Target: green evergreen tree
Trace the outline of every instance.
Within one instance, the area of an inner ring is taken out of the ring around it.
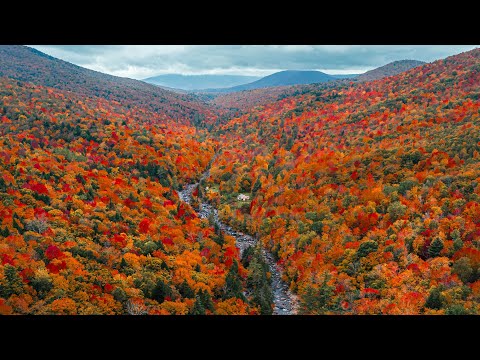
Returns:
[[[10,232],[7,226],[4,226],[6,227],[2,230],[1,231],[0,235],[2,235],[4,237],[8,237],[10,234]]]
[[[195,294],[191,287],[188,284],[185,279],[184,279],[182,283],[180,284],[178,288],[179,292],[183,298],[194,298],[195,296]]]
[[[463,244],[464,245],[462,240],[460,239],[456,239],[458,240],[454,240],[453,244],[453,248],[455,252],[461,250],[463,248]]]
[[[205,307],[203,305],[202,301],[199,296],[198,294],[196,297],[195,295],[195,302],[193,308],[190,312],[189,314],[194,315],[205,315],[206,313]]]
[[[6,192],[7,190],[7,186],[5,180],[2,178],[0,178],[0,192]]]
[[[200,290],[198,295],[204,308],[210,310],[212,313],[214,310],[214,305],[210,294],[205,290]]]
[[[30,284],[37,292],[38,295],[40,299],[43,299],[50,291],[53,287],[53,283],[50,277],[35,277],[31,280]]]
[[[122,288],[118,287],[116,287],[112,292],[112,294],[115,300],[121,302],[127,301],[128,297],[126,293]]]
[[[453,247],[455,252],[458,251],[463,248],[463,240],[462,242],[460,231],[457,229],[455,229],[451,234],[453,242]]]
[[[269,270],[268,265],[263,258],[260,246],[256,246],[253,251],[248,267],[247,286],[251,289],[252,295],[252,303],[260,308],[260,313],[263,315],[270,315],[274,312],[272,306],[273,300],[273,294],[270,282],[266,275]]]
[[[471,313],[461,304],[455,304],[446,309],[445,314],[448,315],[468,315]]]
[[[467,257],[461,257],[454,262],[453,265],[452,273],[457,274],[460,279],[461,279],[463,283],[467,283],[473,280],[472,276],[474,272],[473,268],[472,268],[470,259]]]
[[[24,285],[23,281],[16,268],[9,264],[4,265],[4,275],[5,279],[4,279],[3,283],[0,283],[0,297],[4,298],[8,298],[12,295],[21,295],[24,291]]]
[[[245,301],[245,298],[242,292],[242,284],[240,276],[238,272],[238,264],[236,260],[234,260],[232,265],[230,268],[225,281],[224,292],[223,297],[224,299],[235,298],[239,298]]]
[[[152,298],[160,303],[164,302],[166,297],[172,297],[172,292],[171,288],[160,279],[158,279],[156,284],[152,291]]]
[[[427,299],[424,306],[430,309],[434,309],[438,310],[442,308],[444,304],[445,300],[442,294],[441,293],[441,289],[440,287],[436,287],[430,291],[429,297]]]
[[[21,235],[25,232],[24,228],[19,224],[15,218],[13,218],[13,228],[17,229],[18,233]]]
[[[255,247],[251,246],[250,246],[243,251],[241,262],[244,267],[248,269],[249,265],[253,258],[255,250]]]
[[[93,188],[89,187],[87,192],[86,195],[86,201],[93,201],[95,197],[95,192]]]
[[[378,245],[375,241],[369,240],[368,241],[361,243],[357,251],[356,255],[358,259],[367,256],[369,253],[374,252],[378,249]]]
[[[260,177],[258,177],[253,187],[252,192],[253,194],[257,194],[255,193],[260,189],[262,184],[261,185]]]
[[[133,275],[135,272],[135,270],[131,268],[125,260],[123,257],[121,261],[119,267],[120,267],[119,271],[127,275]]]
[[[225,240],[224,235],[222,231],[218,231],[218,232],[214,238],[212,239],[221,247],[225,244]]]
[[[443,243],[439,238],[435,238],[435,239],[431,244],[428,250],[428,253],[429,257],[438,257],[443,249],[444,247]]]

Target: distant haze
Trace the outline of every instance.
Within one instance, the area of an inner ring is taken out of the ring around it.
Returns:
[[[203,75],[240,75],[262,77],[284,70],[317,70],[329,74],[359,74],[397,60],[412,59],[429,62],[455,54],[473,49],[474,45],[364,45],[37,45],[31,46],[50,55],[87,68],[113,75],[141,79],[166,74]]]
[[[256,81],[261,78],[254,76],[228,75],[192,75],[170,74],[164,74],[166,75],[161,75],[144,79],[144,81],[156,85],[185,90],[196,90],[210,88],[225,88],[232,87]]]

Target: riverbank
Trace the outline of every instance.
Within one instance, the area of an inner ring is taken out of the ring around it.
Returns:
[[[276,263],[272,254],[265,249],[261,249],[265,261],[268,265],[271,276],[271,285],[273,296],[273,304],[274,306],[273,315],[292,315],[297,313],[298,305],[297,297],[291,292],[287,284],[282,280],[281,269]],[[239,248],[241,257],[246,249],[250,247],[255,246],[258,240],[250,235],[237,231],[221,221],[218,215],[218,210],[202,199],[199,208],[194,210],[196,210],[200,218],[208,218],[212,215],[215,224],[226,234],[235,237],[237,249]],[[187,184],[178,194],[179,198],[183,201],[191,205],[192,203],[192,193],[200,183]],[[202,175],[201,179],[206,179],[209,175],[209,168]]]

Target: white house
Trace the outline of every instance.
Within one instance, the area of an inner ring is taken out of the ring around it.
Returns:
[[[250,199],[250,196],[248,195],[240,194],[237,196],[237,200],[242,201],[246,201]]]

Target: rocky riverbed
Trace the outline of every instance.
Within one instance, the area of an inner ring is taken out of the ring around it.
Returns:
[[[291,293],[287,284],[281,278],[281,270],[275,261],[273,255],[263,248],[262,252],[266,262],[270,269],[272,290],[274,297],[274,315],[287,315],[296,314],[297,308],[297,301],[295,295]],[[195,209],[198,213],[199,217],[204,218],[208,218],[212,213],[215,222],[224,233],[236,238],[236,245],[240,251],[241,257],[245,249],[256,244],[258,240],[250,235],[237,231],[220,220],[217,209],[211,205],[202,201],[200,205],[199,209]],[[192,193],[198,185],[198,183],[186,185],[183,190],[178,192],[179,198],[183,201],[191,205],[192,201]],[[202,176],[202,180],[209,176],[209,172],[208,169]]]

